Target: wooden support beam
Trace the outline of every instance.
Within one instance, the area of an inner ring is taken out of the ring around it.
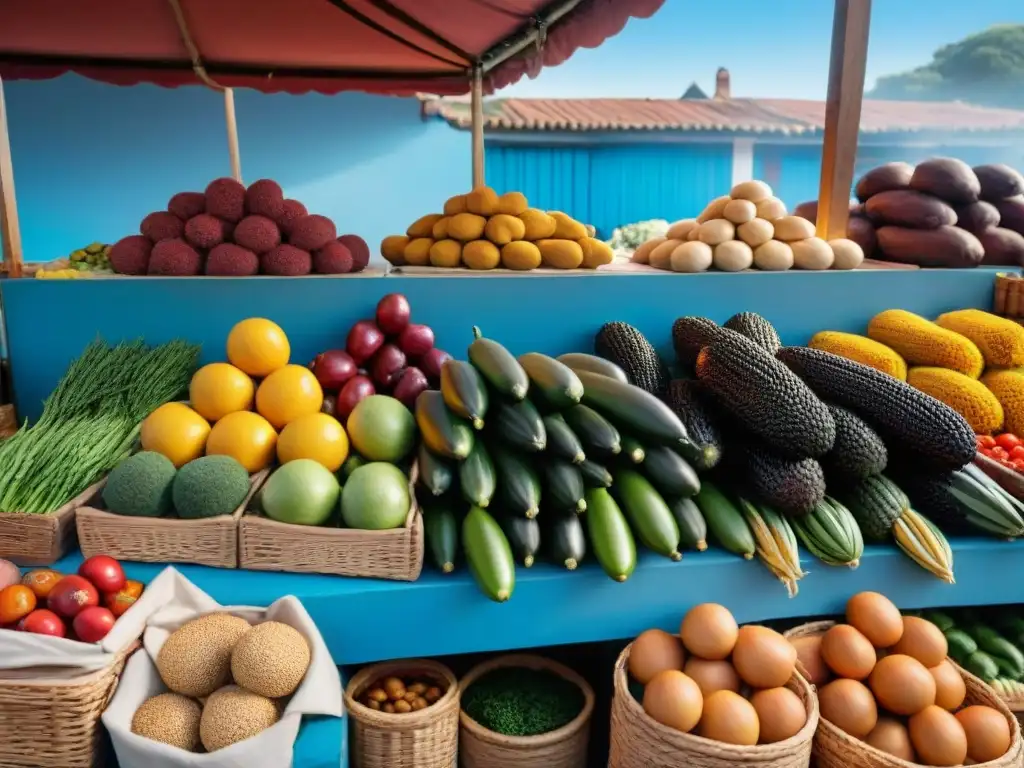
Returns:
[[[818,212],[816,225],[818,236],[827,239],[846,237],[849,212],[849,200],[855,165],[863,97],[872,0],[835,0],[835,5],[826,109]]]
[[[483,88],[482,83],[483,73],[482,68],[478,65],[473,68],[471,96],[471,107],[472,187],[476,188],[485,185],[485,168],[483,112]]]
[[[223,93],[229,153],[233,178],[242,184],[239,142],[234,100],[233,88],[224,88]]]
[[[0,79],[0,236],[3,242],[3,260],[4,270],[12,277],[20,277],[23,269],[23,256],[15,193],[12,156],[10,145],[8,124],[2,79]]]

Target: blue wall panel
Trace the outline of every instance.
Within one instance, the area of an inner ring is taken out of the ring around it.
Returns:
[[[140,220],[150,211],[163,208],[174,192],[202,188],[215,177],[230,174],[222,96],[202,87],[185,87],[171,90],[148,86],[118,88],[68,76],[49,81],[5,83],[19,212],[26,260],[45,261],[62,256],[94,240],[113,241],[137,231]],[[281,182],[287,194],[305,203],[312,211],[333,217],[340,231],[360,234],[374,247],[385,235],[404,231],[411,221],[438,208],[448,196],[464,192],[470,183],[470,136],[439,121],[422,121],[418,100],[346,93],[330,97],[318,95],[264,95],[247,89],[235,91],[243,175],[249,181],[268,176]]]
[[[754,178],[763,180],[773,187],[775,193],[787,206],[790,210],[800,203],[817,198],[820,179],[822,150],[820,145],[797,145],[763,144],[757,143],[754,148]]]
[[[613,229],[622,225],[654,218],[673,220],[697,215],[711,198],[727,192],[731,184],[732,148],[730,143],[694,144],[656,144],[569,146],[488,145],[486,152],[487,182],[500,192],[521,190],[535,208],[562,210],[596,227],[601,237],[609,237]]]

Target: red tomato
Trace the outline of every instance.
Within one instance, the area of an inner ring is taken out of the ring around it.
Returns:
[[[99,605],[99,593],[94,585],[83,577],[75,575],[70,575],[64,577],[54,586],[49,595],[47,602],[49,608],[58,614],[67,618],[73,618],[84,609]]]
[[[38,600],[45,600],[54,586],[63,576],[57,571],[50,569],[32,570],[24,575],[21,583],[33,591]]]
[[[997,444],[995,438],[990,435],[979,435],[976,440],[977,444],[984,448],[989,448],[993,447]]]
[[[996,443],[1001,447],[1008,451],[1022,444],[1021,439],[1012,433],[1003,433],[996,437]]]
[[[49,610],[43,609],[38,609],[31,612],[18,623],[18,629],[25,632],[56,637],[66,637],[67,629],[62,619],[56,614]]]
[[[75,616],[73,623],[74,631],[80,641],[88,643],[96,643],[102,640],[110,631],[116,620],[113,613],[107,608],[96,606],[91,606],[85,608]]]
[[[104,605],[111,610],[115,617],[119,617],[125,613],[136,601],[142,593],[144,588],[142,583],[137,581],[128,580],[122,589],[115,593],[109,593],[104,596]]]
[[[78,569],[78,575],[88,580],[102,593],[115,593],[125,585],[126,579],[124,572],[120,564],[112,557],[105,555],[96,555],[85,560]]]
[[[26,586],[19,584],[15,584],[6,587],[0,591],[0,624],[12,624],[21,620],[35,609],[37,602],[35,594]]]
[[[1000,460],[1007,459],[1009,455],[1007,450],[1000,446],[991,449],[989,455],[993,458]]]
[[[1015,460],[1020,459],[1024,459],[1024,445],[1013,448],[1010,452],[1010,458]]]

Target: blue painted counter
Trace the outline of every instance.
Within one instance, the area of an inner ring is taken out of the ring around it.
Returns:
[[[153,343],[179,337],[202,343],[205,361],[223,359],[226,334],[237,320],[256,315],[276,320],[290,336],[295,362],[306,362],[323,349],[341,346],[352,322],[372,314],[376,301],[388,292],[403,292],[412,304],[414,321],[433,326],[439,346],[457,355],[464,353],[474,324],[518,353],[529,351],[556,353],[591,349],[594,332],[606,321],[621,320],[634,324],[671,358],[670,329],[675,317],[701,314],[720,321],[741,310],[760,312],[776,325],[785,343],[801,343],[819,329],[862,331],[871,315],[885,308],[899,307],[930,316],[958,307],[991,307],[994,271],[978,270],[901,270],[677,275],[671,273],[635,274],[498,275],[417,277],[217,278],[117,278],[74,281],[0,280],[16,400],[21,417],[36,418],[43,402],[69,364],[97,334],[109,340],[143,337]]]

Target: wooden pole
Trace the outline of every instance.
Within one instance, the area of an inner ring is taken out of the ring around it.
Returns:
[[[818,212],[816,226],[818,236],[826,239],[845,238],[849,214],[849,198],[853,179],[860,125],[871,12],[871,0],[835,0],[835,5],[826,109]]]
[[[474,189],[485,185],[483,107],[482,67],[478,65],[473,68],[471,100],[472,138],[472,185]]]
[[[241,183],[242,179],[240,160],[240,152],[233,89],[224,87],[223,93],[229,152],[233,178]]]
[[[0,236],[3,242],[3,263],[6,271],[12,277],[20,277],[23,269],[23,256],[15,193],[12,157],[9,136],[9,131],[2,79],[0,79]]]

